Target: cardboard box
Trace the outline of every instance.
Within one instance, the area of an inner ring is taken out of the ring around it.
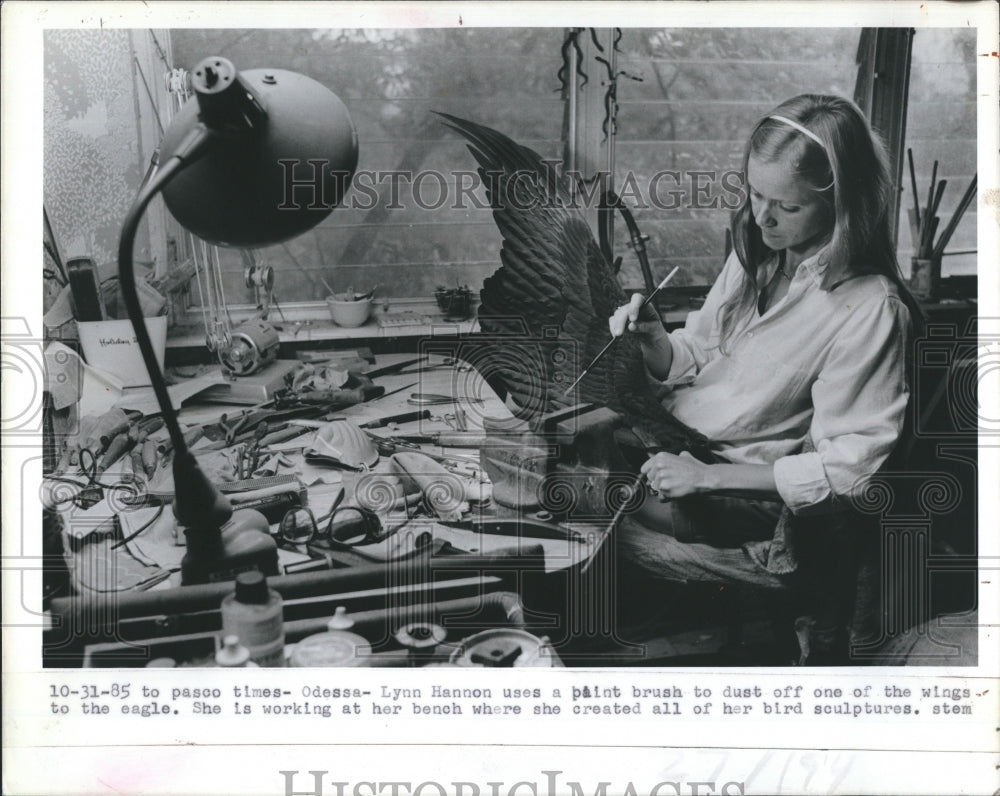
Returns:
[[[106,321],[78,323],[79,336],[85,360],[92,367],[110,373],[121,381],[123,387],[149,386],[151,382],[142,358],[131,320]],[[164,358],[167,326],[167,316],[158,316],[144,319],[158,363],[162,371]]]

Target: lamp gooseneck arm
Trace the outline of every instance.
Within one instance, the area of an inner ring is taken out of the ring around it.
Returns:
[[[139,224],[148,204],[164,186],[187,166],[203,154],[214,135],[206,128],[199,126],[193,130],[183,153],[175,154],[144,182],[124,220],[119,242],[118,260],[120,289],[127,313],[133,325],[142,358],[149,374],[153,390],[159,405],[175,451],[182,451],[186,448],[176,415],[145,324],[135,282],[133,253],[135,239]]]
[[[200,123],[192,129],[179,148],[141,188],[123,223],[118,252],[120,290],[129,317],[132,322],[140,351],[173,446],[174,511],[177,520],[184,526],[216,531],[232,514],[232,506],[204,474],[186,444],[146,327],[135,283],[133,256],[134,242],[140,220],[150,201],[164,186],[187,166],[204,154],[216,136]]]

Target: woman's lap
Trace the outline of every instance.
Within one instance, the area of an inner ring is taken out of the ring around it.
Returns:
[[[649,506],[634,514],[624,516],[616,532],[619,559],[626,569],[635,568],[652,577],[677,582],[740,583],[775,589],[786,588],[786,582],[760,565],[744,551],[742,545],[747,542],[767,540],[772,537],[781,509],[781,503],[711,497],[696,497]]]

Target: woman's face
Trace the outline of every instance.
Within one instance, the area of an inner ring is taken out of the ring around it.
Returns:
[[[829,210],[816,191],[799,177],[789,163],[783,159],[773,162],[763,161],[751,155],[748,162],[747,177],[752,212],[762,234],[765,245],[774,250],[788,250],[799,262],[815,253],[826,243],[832,228]]]

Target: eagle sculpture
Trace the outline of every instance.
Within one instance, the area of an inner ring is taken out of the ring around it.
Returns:
[[[701,459],[709,455],[707,438],[675,418],[661,405],[647,376],[638,340],[626,333],[572,390],[566,391],[611,338],[607,319],[628,299],[578,207],[573,204],[565,183],[536,152],[485,126],[440,113],[446,125],[468,140],[503,240],[500,255],[502,266],[483,282],[478,318],[481,332],[500,340],[487,366],[505,386],[521,417],[529,418],[578,404],[606,406],[621,415],[645,447],[677,453],[686,449]]]

